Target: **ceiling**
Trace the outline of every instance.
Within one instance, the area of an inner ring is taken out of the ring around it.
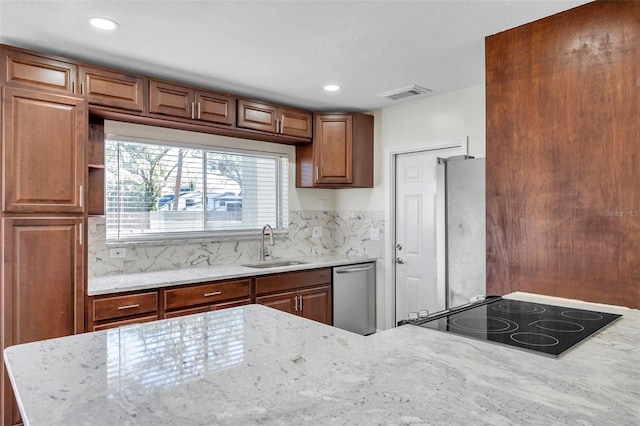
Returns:
[[[553,1],[533,0],[489,1],[485,0],[415,1],[226,1],[62,1],[0,0],[0,42],[121,69],[313,110],[374,110],[402,102],[379,98],[377,94],[416,84],[433,90],[428,97],[484,83],[484,37],[583,4],[588,1],[557,0]],[[119,23],[117,31],[107,32],[90,27],[87,20],[94,16],[110,17]],[[338,83],[343,89],[336,93],[327,93],[322,88],[327,83]]]

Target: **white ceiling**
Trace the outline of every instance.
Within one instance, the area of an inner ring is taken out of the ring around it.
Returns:
[[[371,110],[389,106],[395,102],[376,97],[378,93],[416,84],[432,89],[431,96],[484,83],[484,37],[583,4],[588,1],[557,0],[553,1],[528,0],[492,1],[483,0],[417,1],[147,1],[64,1],[0,0],[0,42],[123,69],[314,110]],[[86,20],[93,16],[111,17],[120,24],[119,30],[109,33],[91,28]],[[336,83],[344,87],[339,93],[327,94],[322,89],[326,83]]]

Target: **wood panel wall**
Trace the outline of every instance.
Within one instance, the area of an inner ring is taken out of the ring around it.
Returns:
[[[520,291],[640,308],[640,1],[596,1],[486,38],[487,188],[487,294],[503,294]]]

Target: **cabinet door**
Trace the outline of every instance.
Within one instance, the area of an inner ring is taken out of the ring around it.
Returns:
[[[3,47],[1,49],[2,72],[0,73],[3,77],[3,82],[33,85],[48,89],[72,93],[76,92],[75,84],[77,77],[77,66],[75,64],[44,56],[36,55]]]
[[[325,286],[306,290],[300,290],[298,293],[298,299],[301,300],[299,309],[301,316],[313,320],[330,325],[332,324],[331,305],[331,286]]]
[[[195,111],[194,90],[186,87],[154,80],[149,80],[149,112],[152,113],[190,119],[195,118]]]
[[[3,212],[30,212],[83,213],[82,187],[84,180],[84,145],[86,122],[86,113],[83,99],[69,95],[58,95],[13,88],[4,88],[2,118],[4,166],[2,170],[4,189]]]
[[[128,74],[119,73],[104,69],[89,67],[80,67],[81,92],[86,98],[90,104],[142,112],[143,108],[143,96],[144,78],[140,76]]]
[[[349,114],[317,114],[315,120],[314,152],[315,162],[315,184],[351,184],[353,180],[353,117]]]
[[[276,106],[259,102],[242,99],[238,99],[237,106],[238,112],[237,127],[272,133],[276,133],[277,129],[276,124],[278,110]]]
[[[284,107],[279,108],[280,127],[279,132],[284,135],[297,137],[310,138],[312,137],[312,114],[308,112]]]
[[[198,90],[195,92],[196,112],[196,118],[199,120],[212,123],[228,125],[233,125],[235,117],[235,102],[233,96],[214,92]]]
[[[2,296],[2,349],[12,345],[80,333],[84,331],[84,317],[83,253],[80,241],[82,218],[38,219],[23,219],[2,219],[2,233],[4,238]],[[5,425],[10,425],[15,423],[19,415],[14,403],[10,384],[4,371],[4,364],[0,358],[4,395],[3,408]]]
[[[255,299],[257,304],[260,304],[276,309],[292,314],[298,314],[294,308],[294,298],[298,294],[295,292],[284,292],[268,296],[260,296]]]

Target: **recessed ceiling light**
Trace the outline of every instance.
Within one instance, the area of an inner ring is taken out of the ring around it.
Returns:
[[[99,29],[106,30],[114,30],[119,27],[118,23],[110,19],[101,17],[94,17],[89,19],[90,24],[94,27]]]
[[[337,91],[341,89],[341,86],[334,84],[329,84],[324,86],[324,90],[326,91],[333,92]]]

